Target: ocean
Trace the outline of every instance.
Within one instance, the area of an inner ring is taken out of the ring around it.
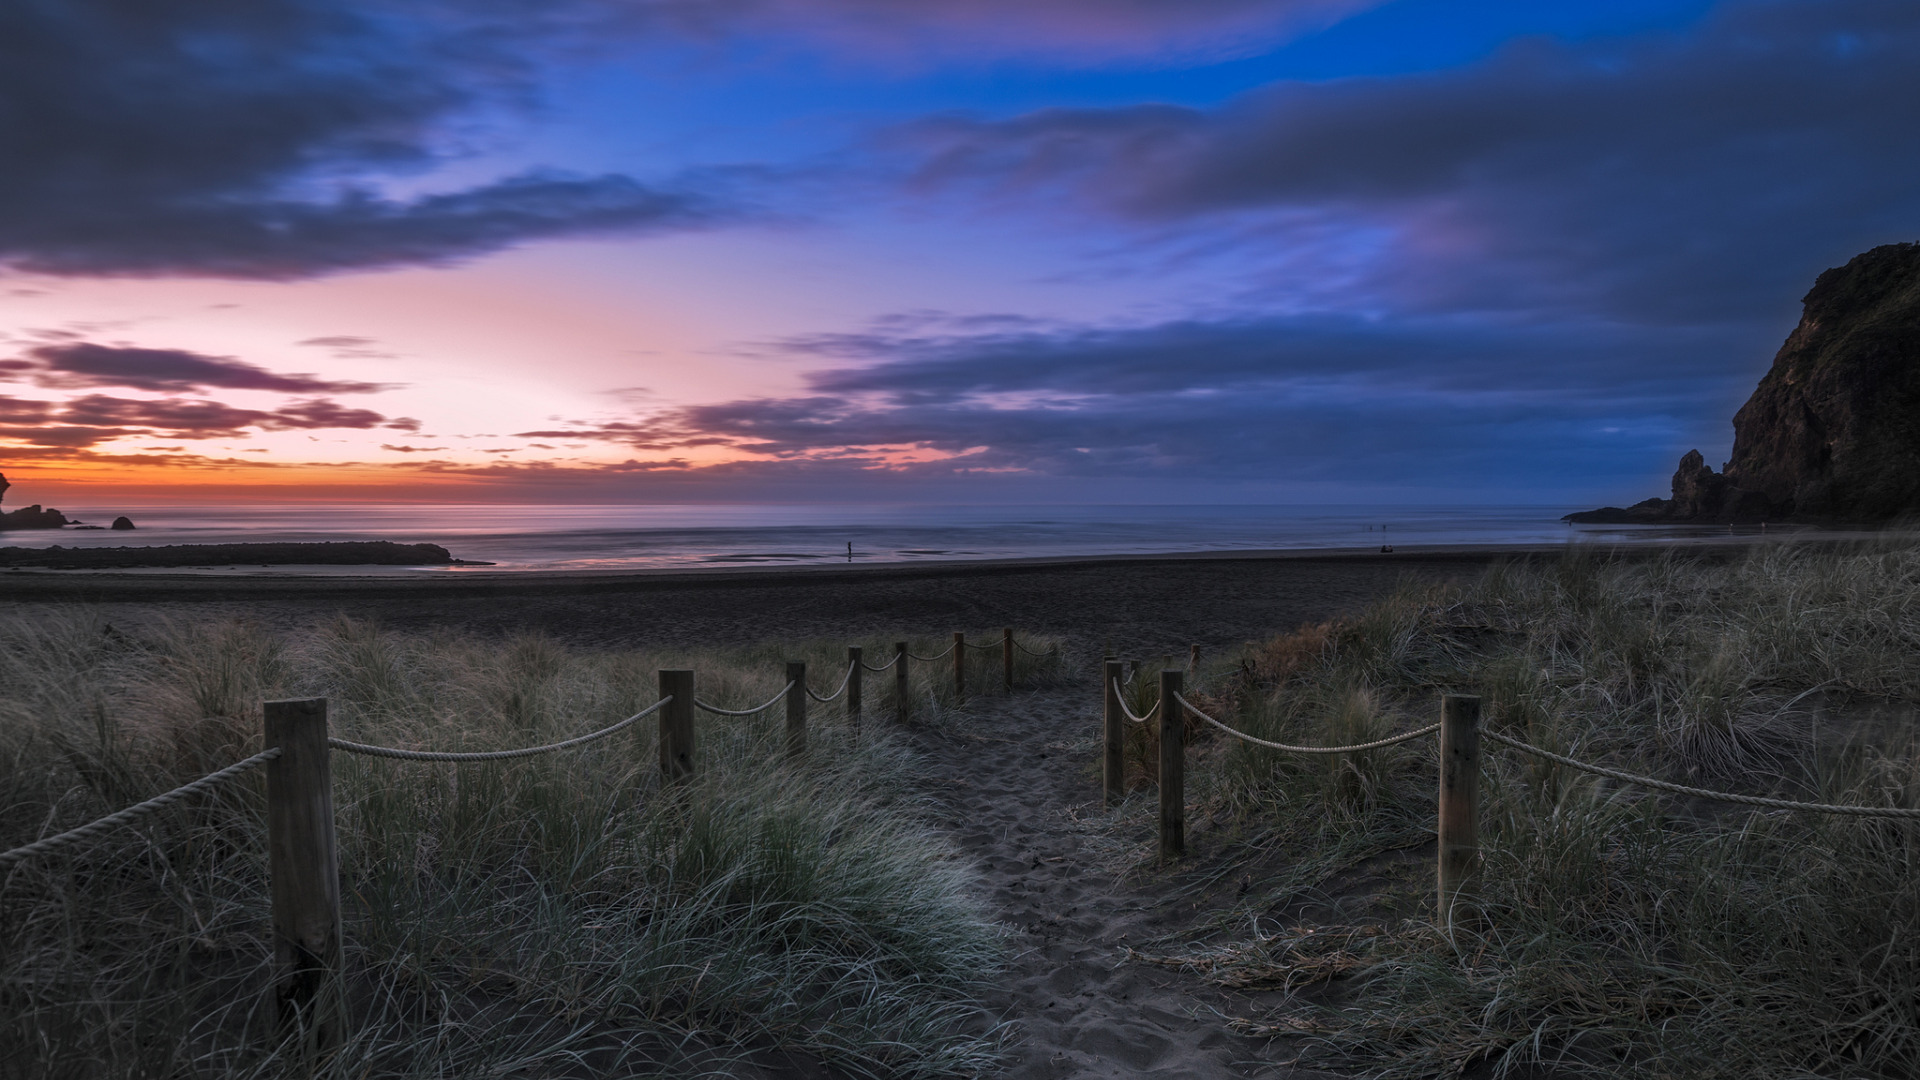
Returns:
[[[1255,550],[1376,549],[1383,545],[1548,545],[1584,541],[1627,542],[1727,536],[1726,527],[1570,526],[1558,519],[1575,507],[1511,506],[1449,507],[1316,506],[930,505],[170,505],[61,508],[72,518],[103,525],[122,513],[136,521],[138,531],[9,532],[0,543],[37,547],[386,540],[440,544],[456,557],[493,566],[391,568],[384,573],[448,573],[884,563]]]

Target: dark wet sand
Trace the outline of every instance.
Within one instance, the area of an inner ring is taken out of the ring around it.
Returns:
[[[1012,626],[1027,632],[1062,634],[1123,649],[1173,649],[1192,643],[1218,648],[1360,607],[1402,581],[1471,580],[1494,560],[1529,556],[1522,548],[1406,552],[1164,557],[700,572],[450,574],[419,577],[277,574],[251,576],[34,572],[0,574],[0,600],[24,614],[46,605],[97,604],[108,618],[244,616],[273,627],[295,627],[343,614],[402,630],[455,629],[491,635],[533,630],[589,646],[732,643],[782,638],[922,634]]]

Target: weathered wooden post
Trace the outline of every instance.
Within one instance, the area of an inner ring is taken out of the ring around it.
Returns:
[[[1468,917],[1472,904],[1471,878],[1478,860],[1477,835],[1480,697],[1450,694],[1443,696],[1440,736],[1440,768],[1437,827],[1438,839],[1437,897],[1439,918],[1442,928],[1451,929],[1458,921]]]
[[[806,747],[807,696],[806,679],[806,665],[804,661],[793,661],[786,664],[787,677],[790,683],[786,696],[786,747],[789,758],[804,754]]]
[[[857,740],[859,733],[863,708],[862,691],[863,661],[863,648],[856,646],[852,646],[847,649],[849,670],[847,686],[846,711],[852,735]]]
[[[1015,657],[1014,632],[1011,627],[1003,628],[1002,646],[1004,678],[1004,687],[1008,694],[1012,692],[1014,684],[1014,667]]]
[[[1190,645],[1187,670],[1189,674],[1197,675],[1197,670],[1200,653],[1200,645],[1196,643]]]
[[[1161,671],[1160,681],[1159,752],[1160,794],[1160,852],[1163,860],[1178,859],[1184,852],[1184,741],[1185,709],[1175,698],[1183,689],[1182,673],[1175,668]]]
[[[965,691],[966,644],[963,631],[954,631],[952,644],[954,691],[956,705],[964,698]]]
[[[335,836],[326,699],[265,701],[265,746],[281,748],[281,754],[266,765],[271,917],[276,965],[275,995],[280,1024],[300,1032],[303,1049],[310,1054],[329,1052],[344,1040],[346,1019],[342,983],[344,965],[338,859]]]
[[[693,776],[695,769],[695,678],[694,671],[661,669],[658,673],[658,692],[662,700],[672,698],[658,711],[657,738],[661,783],[666,784]]]
[[[894,647],[895,653],[895,683],[894,696],[897,722],[903,725],[908,721],[910,707],[909,667],[908,642],[896,642]]]
[[[1125,718],[1121,711],[1116,683],[1122,677],[1123,667],[1121,662],[1110,656],[1103,661],[1103,790],[1106,803],[1112,806],[1122,801],[1125,794],[1125,763],[1124,756]]]

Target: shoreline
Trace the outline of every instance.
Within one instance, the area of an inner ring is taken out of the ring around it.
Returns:
[[[1097,646],[1141,656],[1183,653],[1194,643],[1210,653],[1359,610],[1400,587],[1470,582],[1496,561],[1561,557],[1566,546],[1467,545],[1419,549],[1238,551],[815,567],[468,573],[393,577],[28,571],[0,573],[0,594],[17,618],[59,618],[77,612],[123,629],[237,618],[270,631],[305,633],[343,617],[406,632],[457,633],[500,638],[532,633],[592,648],[736,645],[820,638],[884,648],[906,638],[941,640],[955,630],[977,632],[1012,626],[1018,633],[1065,637],[1077,655]],[[1671,545],[1592,546],[1633,558],[1659,558]],[[1699,551],[1731,554],[1748,546],[1719,544]]]
[[[863,583],[883,579],[956,578],[1112,567],[1137,568],[1204,563],[1390,563],[1397,561],[1487,563],[1505,557],[1530,559],[1565,554],[1574,544],[1521,544],[1405,545],[1388,552],[1356,547],[1258,549],[853,563],[547,570],[496,570],[459,568],[289,565],[251,568],[150,567],[59,569],[27,567],[0,569],[0,596],[31,601],[71,595],[76,599],[185,599],[194,594],[232,598],[310,593],[332,595],[404,593],[446,596],[527,592],[632,591],[681,586]],[[1793,538],[1737,536],[1579,544],[1579,548],[1612,557],[1682,548],[1721,550],[1788,541]],[[1823,536],[1818,543],[1847,543],[1859,538]]]

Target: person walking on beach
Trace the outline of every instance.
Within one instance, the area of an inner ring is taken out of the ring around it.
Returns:
[[[853,557],[853,546],[850,540],[847,544],[847,561],[850,563]]]

